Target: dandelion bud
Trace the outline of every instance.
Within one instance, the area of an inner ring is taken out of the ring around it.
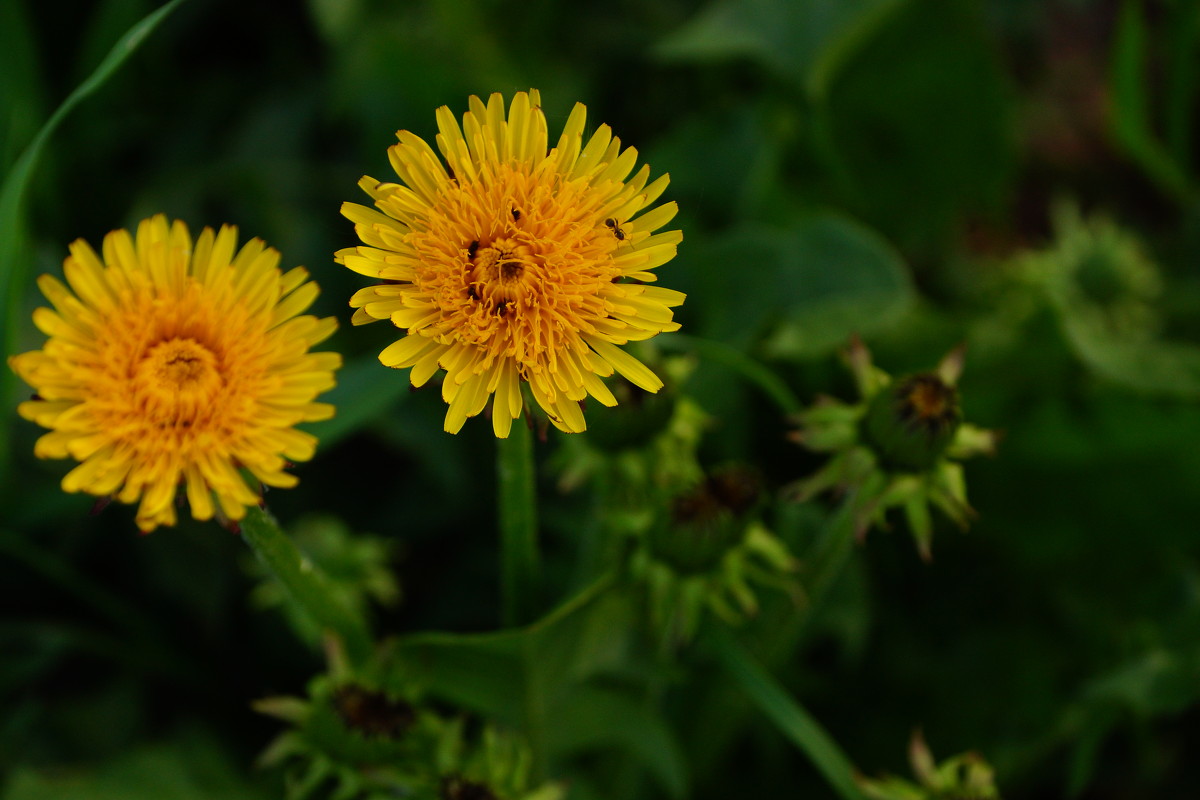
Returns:
[[[932,468],[954,439],[962,420],[957,388],[935,373],[921,373],[901,379],[877,392],[870,400],[863,422],[863,437],[886,468],[906,471],[924,471]]]
[[[726,553],[744,540],[753,509],[757,506],[761,490],[758,475],[746,467],[732,466],[713,473],[700,485],[672,500],[670,522],[652,529],[649,544],[654,555],[683,574],[695,574],[709,571],[719,563]]]
[[[497,795],[487,786],[481,783],[470,781],[458,776],[451,776],[443,779],[439,791],[439,797],[443,800],[497,800]]]
[[[389,698],[385,693],[354,684],[348,684],[337,688],[332,697],[332,704],[335,711],[347,728],[368,737],[379,737],[391,739],[400,738],[416,721],[415,708],[406,702]]]

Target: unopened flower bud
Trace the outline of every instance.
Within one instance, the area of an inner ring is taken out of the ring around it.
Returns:
[[[871,398],[862,425],[862,436],[886,468],[905,471],[924,471],[930,469],[943,454],[954,438],[962,421],[957,388],[932,371],[903,378],[880,390]]]
[[[467,780],[459,776],[450,776],[443,779],[439,791],[439,797],[443,800],[497,800],[497,796],[487,785]]]
[[[400,738],[415,722],[416,716],[414,707],[401,700],[392,699],[382,692],[372,690],[357,684],[347,684],[338,688],[331,697],[332,705],[337,714],[348,729],[356,731],[367,737]]]
[[[650,549],[656,557],[669,564],[681,574],[694,574],[709,571],[718,564],[728,551],[743,542],[748,522],[761,494],[760,482],[756,473],[747,467],[734,466],[722,469],[709,475],[704,482],[672,500],[670,522],[652,529],[649,539]]]

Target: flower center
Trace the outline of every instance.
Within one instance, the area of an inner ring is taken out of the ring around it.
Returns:
[[[914,418],[922,420],[937,420],[945,415],[953,398],[953,391],[935,376],[919,376],[912,381],[905,398],[906,406]]]
[[[472,248],[467,276],[469,300],[482,302],[496,314],[503,317],[512,310],[512,304],[534,289],[532,283],[538,274],[544,271],[540,258],[535,255],[529,246],[508,238],[499,238],[486,246]]]
[[[172,338],[153,346],[135,368],[133,386],[138,399],[145,404],[147,412],[160,424],[190,426],[200,411],[209,405],[223,388],[224,383],[217,366],[217,359],[213,352],[193,339],[187,338]]]

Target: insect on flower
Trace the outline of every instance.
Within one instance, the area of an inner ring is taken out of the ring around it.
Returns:
[[[495,435],[504,439],[525,408],[524,386],[555,427],[571,433],[587,428],[580,402],[589,396],[609,407],[618,402],[602,379],[616,372],[647,392],[658,392],[663,381],[620,346],[680,328],[671,309],[684,303],[684,293],[654,286],[655,269],[673,258],[683,234],[678,230],[656,232],[675,217],[676,203],[654,205],[669,183],[666,174],[650,182],[648,165],[634,171],[638,156],[603,125],[585,142],[586,107],[577,103],[553,148],[538,92],[518,93],[507,107],[498,93],[485,102],[474,96],[460,122],[446,106],[437,110],[437,152],[418,136],[403,130],[388,155],[400,182],[391,183],[364,176],[358,185],[373,199],[374,208],[346,202],[342,208],[363,243],[337,252],[338,263],[381,282],[358,291],[351,300],[354,325],[388,319],[406,334],[379,354],[384,366],[410,369],[410,383],[419,387],[443,370],[442,397],[448,404],[444,430],[455,433],[490,403]],[[636,225],[637,235],[630,235],[617,220]]]

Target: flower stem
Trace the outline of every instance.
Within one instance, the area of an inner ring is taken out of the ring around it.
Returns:
[[[333,593],[327,579],[295,545],[270,514],[260,508],[251,508],[241,523],[242,537],[255,553],[258,559],[283,586],[291,598],[322,628],[336,635],[340,640],[351,663],[360,666],[371,656],[372,646],[367,626],[362,617],[341,603]]]
[[[536,486],[533,454],[532,433],[524,424],[513,425],[509,438],[497,440],[498,511],[501,542],[501,583],[503,624],[508,628],[531,621],[536,606],[539,571],[539,554],[537,546],[537,523]]]
[[[854,778],[856,770],[850,760],[819,722],[778,684],[775,680],[733,636],[721,626],[714,626],[711,638],[714,652],[726,672],[740,687],[760,710],[776,725],[780,732],[806,754],[813,764],[843,800],[865,800]]]

